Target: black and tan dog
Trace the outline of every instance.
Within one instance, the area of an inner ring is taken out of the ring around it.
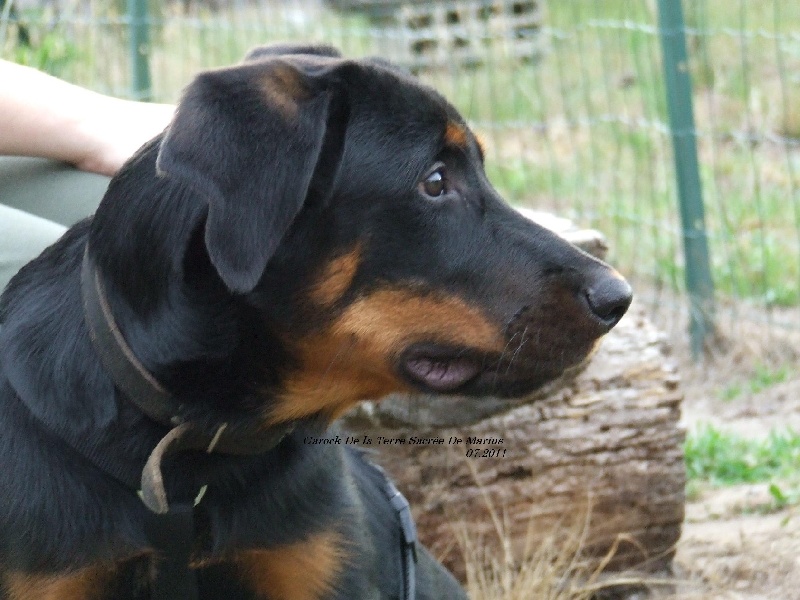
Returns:
[[[381,60],[347,61],[328,47],[274,47],[257,50],[240,66],[203,73],[188,87],[170,128],[139,151],[116,176],[95,216],[77,225],[14,278],[1,299],[0,321],[0,598],[6,600],[144,600],[151,597],[153,547],[136,481],[155,448],[187,424],[209,434],[208,453],[197,448],[164,456],[157,473],[169,502],[206,491],[197,507],[189,561],[202,599],[345,600],[403,598],[404,567],[399,516],[384,496],[384,478],[354,450],[303,443],[360,400],[406,390],[511,396],[531,391],[581,361],[629,307],[630,287],[611,269],[519,215],[505,204],[485,178],[481,147],[454,108],[433,91]],[[86,268],[101,288],[100,301],[127,361],[167,399],[151,413],[130,397],[91,337],[85,285]],[[415,578],[417,599],[464,598],[452,577],[420,548]]]

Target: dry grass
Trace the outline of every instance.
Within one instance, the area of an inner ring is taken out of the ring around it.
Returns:
[[[600,562],[583,556],[581,541],[583,536],[580,528],[555,528],[551,535],[534,548],[530,547],[518,557],[507,551],[502,552],[502,556],[487,555],[483,541],[473,539],[466,524],[461,524],[458,528],[459,544],[464,552],[467,568],[467,587],[470,597],[476,600],[589,600],[593,598],[624,598],[648,588],[668,586],[672,584],[666,579],[635,574],[604,574],[603,569],[614,553],[616,546]]]
[[[645,573],[605,573],[621,543],[637,543],[628,536],[619,535],[606,554],[600,557],[589,555],[584,551],[591,521],[591,498],[587,497],[586,508],[581,515],[565,515],[565,522],[554,524],[549,535],[544,536],[530,528],[522,547],[512,545],[508,533],[510,529],[502,509],[483,487],[471,462],[467,462],[477,486],[482,491],[482,499],[493,524],[493,530],[488,534],[492,539],[476,534],[470,524],[462,521],[453,524],[454,533],[466,566],[466,579],[468,594],[474,600],[578,600],[632,598],[646,590],[662,590],[672,587],[673,581]]]
[[[800,315],[795,308],[773,308],[766,311],[757,303],[718,299],[717,306],[716,330],[701,361],[692,356],[687,330],[688,316],[687,303],[683,295],[661,287],[657,288],[640,279],[632,281],[637,302],[646,312],[658,328],[665,332],[668,342],[667,346],[678,363],[688,398],[704,395],[714,395],[715,391],[729,385],[735,380],[751,378],[761,368],[779,369],[786,368],[800,374]]]

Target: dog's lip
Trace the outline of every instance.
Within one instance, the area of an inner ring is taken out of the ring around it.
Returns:
[[[403,352],[399,362],[399,368],[406,377],[416,384],[436,392],[453,392],[473,379],[481,372],[483,361],[473,352],[466,349],[427,343],[414,345]]]
[[[404,350],[396,364],[397,372],[407,381],[416,387],[432,393],[449,393],[473,395],[497,395],[505,397],[525,395],[584,363],[590,353],[590,348],[586,348],[586,352],[576,350],[568,355],[560,353],[547,353],[534,356],[521,356],[511,351],[502,356],[472,348],[433,343],[416,343]]]

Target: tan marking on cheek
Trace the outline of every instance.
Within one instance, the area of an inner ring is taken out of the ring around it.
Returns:
[[[479,310],[457,297],[438,295],[420,295],[412,290],[396,289],[376,291],[350,304],[340,316],[323,331],[290,344],[301,366],[284,378],[283,389],[270,409],[267,421],[272,424],[321,413],[333,420],[360,400],[381,398],[389,393],[407,391],[412,388],[394,373],[393,362],[404,349],[415,342],[432,342],[472,348],[489,352],[501,352],[505,344],[501,330]]]
[[[288,375],[283,382],[282,390],[267,417],[268,424],[284,422],[320,413],[332,422],[357,402],[366,399],[377,399],[397,391],[410,391],[410,387],[394,374],[388,358],[372,351],[363,343],[353,339],[339,338],[327,331],[321,335],[308,338],[296,346],[302,366]]]
[[[272,68],[268,74],[260,81],[262,91],[269,106],[277,110],[280,115],[287,121],[295,121],[299,111],[298,102],[308,98],[310,92],[303,83],[298,73],[289,66],[278,64]]]
[[[451,121],[447,123],[444,137],[445,143],[452,146],[463,148],[467,146],[467,131],[465,126]]]
[[[357,245],[353,250],[342,256],[336,258],[328,263],[312,287],[308,297],[314,305],[327,308],[336,302],[347,290],[351,284],[361,261],[361,246]]]
[[[10,573],[5,576],[4,582],[8,600],[91,600],[100,596],[112,577],[114,572],[113,568],[97,567],[90,567],[75,572],[59,575],[38,575],[22,573]]]
[[[330,593],[334,588],[336,580],[343,569],[348,556],[343,540],[337,532],[329,531],[313,536],[304,541],[274,549],[243,552],[235,560],[245,583],[258,598],[266,600],[317,600]]]
[[[351,335],[366,342],[378,353],[388,356],[396,353],[412,342],[427,341],[464,346],[481,350],[492,351],[502,350],[504,342],[500,329],[479,310],[458,297],[441,295],[421,295],[412,290],[379,290],[353,303],[334,324],[333,328],[340,335]]]

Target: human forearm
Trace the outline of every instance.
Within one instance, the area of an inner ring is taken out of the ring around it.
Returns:
[[[126,101],[102,95],[70,84],[35,70],[4,61],[0,63],[0,154],[34,156],[49,158],[70,163],[82,169],[111,175],[143,143],[161,131],[168,123],[174,110],[172,106]]]

